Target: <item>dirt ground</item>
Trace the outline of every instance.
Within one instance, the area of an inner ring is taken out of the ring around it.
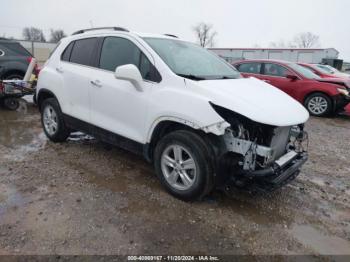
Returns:
[[[19,111],[11,112],[0,109],[0,255],[11,254],[105,254],[144,254],[182,254],[350,254],[350,117],[322,118],[311,118],[306,125],[310,138],[310,159],[305,165],[300,176],[288,186],[266,196],[252,196],[243,192],[233,192],[228,196],[217,191],[201,202],[187,203],[178,200],[167,194],[161,187],[155,176],[151,166],[140,157],[116,148],[109,148],[87,136],[76,134],[65,143],[55,144],[48,141],[42,131],[37,109],[23,102]]]

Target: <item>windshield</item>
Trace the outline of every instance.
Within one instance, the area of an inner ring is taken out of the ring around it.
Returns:
[[[314,66],[311,67],[315,68],[315,70],[319,71],[324,74],[328,74],[333,73],[327,69],[327,71],[325,68],[312,65]]]
[[[305,78],[310,79],[320,79],[320,77],[314,73],[309,69],[299,65],[298,64],[290,63],[289,66],[290,67],[298,73],[305,77]]]
[[[240,73],[232,66],[206,49],[191,43],[173,39],[151,38],[143,38],[155,51],[169,67],[177,75],[196,80],[228,79],[232,79],[241,78]]]
[[[314,73],[314,71],[319,72],[321,72],[323,74],[328,74],[331,72],[324,70],[325,69],[319,67],[315,65],[309,65],[309,67],[305,65],[301,65],[301,66],[310,70],[311,69]],[[310,67],[312,68],[309,68]]]
[[[317,65],[318,68],[323,70],[327,72],[328,73],[329,73],[333,74],[334,72],[332,69],[326,66],[321,65]]]
[[[330,66],[326,65],[317,65],[317,67],[322,69],[328,72],[329,73],[333,74],[337,72],[338,70]]]

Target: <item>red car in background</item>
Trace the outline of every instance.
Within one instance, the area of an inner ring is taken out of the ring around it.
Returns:
[[[310,70],[314,73],[322,78],[337,78],[344,79],[349,81],[350,79],[350,75],[348,74],[333,71],[330,69],[327,70],[327,65],[311,64],[301,63],[297,63],[300,65]]]
[[[272,85],[285,92],[304,105],[310,113],[312,115],[319,116],[323,116],[342,111],[350,102],[350,79],[347,81],[342,79],[330,78],[321,78],[308,69],[295,63],[285,61],[271,60],[245,60],[232,63],[244,77],[255,77]]]

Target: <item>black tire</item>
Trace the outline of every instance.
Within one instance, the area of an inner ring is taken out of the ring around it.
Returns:
[[[58,102],[55,98],[48,98],[43,101],[41,105],[41,121],[44,131],[46,135],[51,141],[56,142],[62,142],[66,141],[66,140],[70,134],[70,130],[65,126],[63,115],[60,109]],[[55,128],[51,133],[47,128],[44,123],[44,115],[47,109],[51,112],[54,112],[56,115],[55,120],[56,125],[57,123],[57,128]]]
[[[37,98],[35,93],[33,96],[33,102],[36,106],[37,104]]]
[[[6,109],[14,111],[18,109],[20,104],[17,98],[5,98],[2,103],[3,103],[3,105]]]
[[[211,155],[212,154],[210,149],[202,138],[198,135],[190,131],[182,130],[175,131],[163,137],[157,144],[154,151],[154,165],[156,173],[160,181],[167,191],[175,197],[185,201],[191,201],[200,199],[211,191],[214,185],[213,178],[213,161]],[[196,169],[196,175],[190,188],[183,190],[178,189],[169,184],[162,169],[162,156],[166,151],[167,149],[173,145],[178,145],[187,151],[191,156],[194,161]]]
[[[314,93],[310,95],[309,95],[305,101],[304,105],[311,115],[321,117],[327,116],[331,114],[333,110],[332,109],[332,101],[330,97],[322,93]],[[322,103],[322,107],[315,107],[315,102],[317,105],[317,101],[319,101]]]
[[[10,74],[6,75],[4,79],[7,80],[23,80],[24,76],[23,74],[19,73],[8,73]]]

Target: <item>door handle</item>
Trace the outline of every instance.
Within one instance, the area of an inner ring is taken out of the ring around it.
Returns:
[[[63,73],[63,71],[62,67],[57,67],[56,70],[57,72],[62,73]]]
[[[267,83],[270,83],[270,80],[269,80],[263,79],[265,80],[261,80]]]
[[[100,81],[98,80],[91,80],[90,83],[95,86],[100,88],[101,86],[102,88],[102,85]]]

